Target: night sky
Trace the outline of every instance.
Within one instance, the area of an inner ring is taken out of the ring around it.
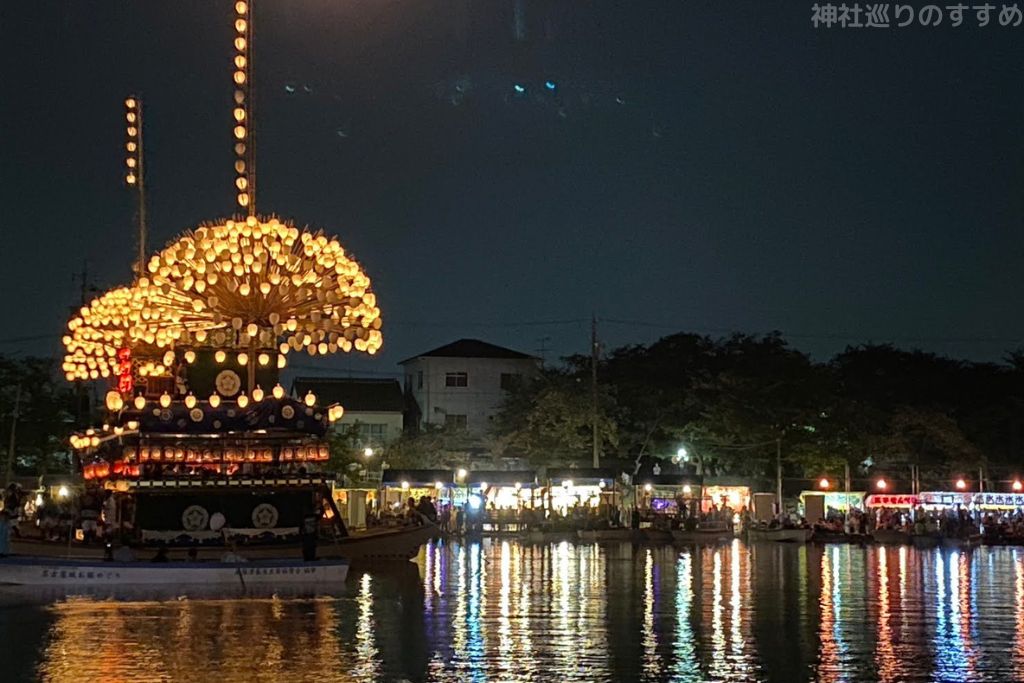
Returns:
[[[1022,89],[1024,28],[813,29],[810,2],[522,0],[518,25],[512,0],[256,0],[255,76],[260,210],[334,233],[370,274],[384,314],[385,351],[375,360],[319,360],[317,368],[395,374],[397,361],[460,337],[477,337],[550,358],[587,350],[590,312],[596,313],[605,346],[648,341],[679,329],[709,333],[782,331],[796,346],[824,359],[851,343],[888,341],[978,360],[997,360],[1024,340]],[[128,280],[134,246],[133,195],[123,185],[123,98],[136,91],[144,101],[152,251],[183,229],[233,212],[230,100],[231,1],[164,2],[5,0],[0,6],[0,227],[6,258],[0,269],[0,353],[53,353],[79,286],[72,276],[87,260],[91,284],[103,289]]]

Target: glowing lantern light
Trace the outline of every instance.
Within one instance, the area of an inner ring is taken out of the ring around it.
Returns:
[[[248,406],[249,402],[248,396],[244,394],[240,394],[237,398],[237,404],[239,408],[245,408]]]
[[[270,356],[265,353],[260,353],[258,357],[258,362],[260,366],[265,366],[269,365],[270,360]]]
[[[167,408],[171,405],[172,399],[168,393],[164,392],[160,397],[159,402],[163,408]]]
[[[144,409],[146,404],[146,400],[144,396],[140,394],[134,398],[133,404],[135,409],[140,411]]]
[[[255,402],[259,402],[263,400],[264,396],[264,391],[258,386],[252,391],[252,400]]]
[[[195,396],[191,392],[185,397],[184,402],[188,409],[192,409],[196,406],[197,400]]]
[[[221,399],[218,393],[212,393],[208,400],[209,405],[213,408],[220,407]]]
[[[273,388],[272,392],[274,399],[280,399],[284,397],[285,391],[283,387],[279,383]]]
[[[217,350],[214,355],[215,361],[219,364],[224,362],[226,358],[226,353],[222,350]]]
[[[304,398],[304,402],[306,406],[310,407],[314,406],[316,402],[316,398],[315,394],[311,391],[309,391]]]
[[[124,401],[120,393],[116,391],[109,391],[106,395],[105,402],[107,409],[113,412],[120,411],[123,406]]]
[[[248,354],[244,352],[238,354],[237,361],[240,366],[247,366],[249,359]]]
[[[277,362],[277,367],[280,369],[284,369],[287,364],[286,357],[283,355],[278,355]]]
[[[184,357],[187,363],[191,364],[195,362],[196,357],[196,353],[192,350],[185,351]]]

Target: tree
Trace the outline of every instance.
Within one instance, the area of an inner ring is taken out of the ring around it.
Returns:
[[[56,377],[56,364],[52,359],[38,358],[17,359],[0,357],[0,450],[5,464],[16,401],[18,405],[16,430],[14,471],[26,474],[44,474],[48,472],[67,471],[71,463],[67,444],[73,423],[74,393],[71,387]]]

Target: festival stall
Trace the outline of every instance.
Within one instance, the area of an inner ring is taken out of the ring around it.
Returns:
[[[427,469],[384,469],[381,481],[381,498],[384,508],[398,513],[411,497],[418,502],[421,497],[433,498],[438,502],[450,500],[455,486],[452,482],[451,471]]]
[[[577,506],[585,508],[598,508],[602,506],[617,506],[621,499],[616,484],[616,473],[614,469],[606,468],[561,468],[548,470],[546,492],[550,510],[564,514]]]

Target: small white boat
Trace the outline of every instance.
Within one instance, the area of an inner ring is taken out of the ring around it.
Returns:
[[[812,530],[808,528],[765,528],[751,527],[747,529],[747,539],[751,542],[764,541],[805,543],[810,540],[812,534]]]
[[[7,557],[0,560],[0,585],[76,586],[146,585],[165,586],[195,585],[212,586],[234,586],[297,584],[342,585],[347,575],[349,564],[348,560],[321,560],[310,562],[290,560],[273,560],[246,562],[115,562],[73,558]]]

